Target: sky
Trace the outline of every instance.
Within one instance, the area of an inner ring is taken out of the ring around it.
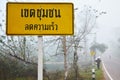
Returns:
[[[99,38],[98,39],[102,38],[103,42],[105,40],[106,41],[107,40],[111,40],[112,39],[113,40],[118,37],[119,33],[117,36],[116,31],[116,29],[120,29],[120,21],[119,23],[120,19],[120,8],[119,10],[120,6],[119,3],[120,5],[120,1],[118,0],[113,0],[115,1],[111,0],[102,0],[100,4],[100,9],[106,9],[104,10],[108,13],[107,14],[102,16],[98,19],[98,23],[100,30],[99,28],[98,34]]]
[[[80,11],[84,5],[89,5],[98,10],[99,11],[104,11],[108,13],[104,15],[103,15],[98,18],[96,24],[97,22],[97,27],[96,32],[97,42],[109,44],[112,41],[117,41],[117,39],[115,39],[120,37],[119,35],[120,29],[120,8],[119,10],[120,6],[120,0],[8,0],[10,2],[16,2],[14,1],[21,2],[29,2],[27,1],[32,2],[70,2],[74,3],[74,8],[78,8],[77,12],[76,10],[75,13],[76,15],[79,14]],[[4,12],[5,14],[6,4],[7,0],[1,0],[0,1],[0,23],[4,24],[6,23],[2,23],[2,19],[3,19],[7,18],[5,16],[7,15],[3,14]],[[76,18],[76,20],[79,20],[79,18]],[[78,22],[77,24],[79,24]],[[2,11],[2,14],[1,12]]]

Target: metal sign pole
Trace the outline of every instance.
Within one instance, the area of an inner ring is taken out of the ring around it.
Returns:
[[[38,80],[43,80],[43,40],[42,36],[38,36]]]
[[[95,67],[94,60],[94,56],[92,56],[92,80],[95,80]]]

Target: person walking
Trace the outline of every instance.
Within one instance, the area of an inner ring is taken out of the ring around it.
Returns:
[[[100,65],[101,59],[99,58],[96,59],[97,67],[99,69],[100,69]]]

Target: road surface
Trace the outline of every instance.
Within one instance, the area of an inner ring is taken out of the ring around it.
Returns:
[[[106,72],[105,77],[107,74],[107,79],[106,80],[120,80],[120,58],[118,58],[114,56],[108,55],[104,55],[102,59],[102,60],[104,64],[105,69],[106,67],[105,72]],[[109,79],[108,78],[109,76]]]

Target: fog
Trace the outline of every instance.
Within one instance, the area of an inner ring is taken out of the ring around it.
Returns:
[[[80,17],[80,13],[84,8],[86,6],[90,6],[94,9],[95,9],[99,12],[104,11],[107,13],[103,15],[102,15],[96,20],[96,24],[94,28],[91,32],[92,33],[96,33],[96,42],[100,43],[101,44],[106,44],[108,48],[105,52],[106,56],[108,54],[116,55],[114,56],[119,55],[120,57],[119,52],[119,48],[120,42],[118,42],[119,37],[120,38],[119,34],[120,35],[120,8],[119,10],[120,6],[120,0],[9,0],[7,1],[15,2],[13,1],[22,2],[72,2],[74,5],[74,9],[77,8],[79,8],[74,12],[75,14],[75,27],[81,27],[78,25],[81,25],[80,19],[79,15]],[[1,18],[0,23],[3,25],[6,23],[1,21],[5,20],[6,22],[6,14],[5,16],[6,8],[6,4],[7,0],[2,0],[0,2],[0,16]],[[90,35],[86,38],[88,39],[86,43],[87,47],[86,47],[88,51],[87,51],[89,55],[89,51],[90,43],[91,45],[94,40],[95,35],[94,37],[94,35]],[[3,28],[4,30],[6,26],[3,26]],[[0,35],[4,34],[6,33],[0,33]],[[50,51],[52,54],[54,51],[53,52]],[[104,54],[103,55],[104,57]]]

